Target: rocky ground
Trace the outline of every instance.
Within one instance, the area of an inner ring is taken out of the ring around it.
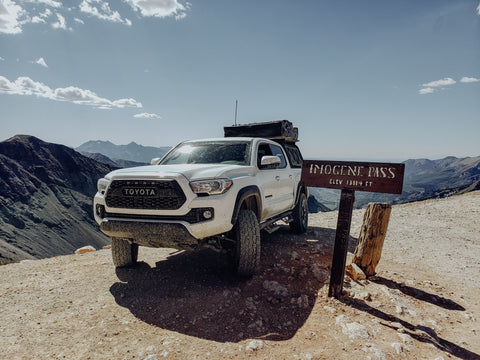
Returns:
[[[272,359],[480,359],[480,191],[466,195],[403,205],[393,207],[388,231],[376,276],[367,280],[354,281],[347,278],[344,285],[345,296],[340,300],[329,298],[327,294],[336,223],[336,212],[311,215],[307,235],[295,236],[284,229],[262,238],[262,264],[258,275],[247,281],[236,280],[227,269],[227,257],[207,250],[191,253],[176,252],[170,249],[140,249],[140,263],[135,269],[114,270],[109,250],[11,264],[0,267],[0,359]],[[354,211],[350,249],[353,254],[364,211]]]

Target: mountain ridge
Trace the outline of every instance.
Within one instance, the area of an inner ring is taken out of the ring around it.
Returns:
[[[98,153],[102,154],[115,161],[114,159],[119,159],[137,162],[138,163],[149,163],[154,158],[161,157],[167,153],[170,149],[170,147],[157,147],[140,145],[133,141],[126,145],[117,145],[109,141],[97,140],[89,140],[74,149],[79,152],[91,153],[95,154]]]
[[[77,248],[87,245],[101,247],[109,243],[109,239],[99,231],[93,219],[92,198],[96,191],[97,179],[112,170],[112,167],[88,158],[66,146],[57,144],[47,143],[33,136],[25,135],[17,135],[0,143],[0,261],[14,261],[24,259],[42,258],[71,253]]]

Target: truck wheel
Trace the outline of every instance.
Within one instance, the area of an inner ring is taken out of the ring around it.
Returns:
[[[290,224],[290,229],[294,232],[298,234],[302,234],[306,232],[308,225],[308,203],[307,198],[304,192],[301,192],[297,203],[294,209],[292,214],[293,220]]]
[[[138,256],[138,245],[131,243],[126,239],[112,237],[112,255],[113,263],[115,267],[119,267],[130,266],[136,264]]]
[[[260,243],[260,232],[258,220],[255,214],[252,210],[241,210],[238,215],[237,221],[234,228],[234,235],[236,242],[234,252],[234,264],[237,275],[243,277],[250,277],[254,275],[259,265],[260,261],[261,246]]]

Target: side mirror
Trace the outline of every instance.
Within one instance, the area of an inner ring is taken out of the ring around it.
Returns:
[[[261,163],[260,167],[263,168],[277,168],[281,163],[281,161],[279,157],[277,156],[263,156],[261,159]]]
[[[150,163],[152,165],[157,165],[161,159],[162,158],[153,158]]]

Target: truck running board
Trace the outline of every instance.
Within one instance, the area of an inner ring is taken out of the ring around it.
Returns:
[[[263,223],[260,224],[260,229],[263,230],[268,231],[266,232],[271,233],[279,229],[279,226],[274,224],[278,221],[282,220],[287,224],[293,221],[292,217],[291,216],[291,211],[290,211],[283,213],[273,218],[269,219]]]

